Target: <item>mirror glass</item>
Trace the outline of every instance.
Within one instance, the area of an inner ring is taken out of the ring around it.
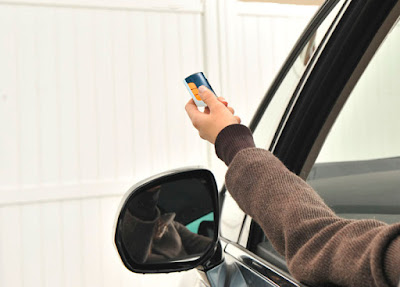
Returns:
[[[134,265],[159,264],[178,262],[194,262],[207,252],[214,245],[216,229],[214,210],[217,202],[213,198],[213,186],[210,191],[210,184],[208,180],[197,177],[186,177],[176,177],[153,181],[133,191],[122,208],[117,227],[119,240],[125,259]]]

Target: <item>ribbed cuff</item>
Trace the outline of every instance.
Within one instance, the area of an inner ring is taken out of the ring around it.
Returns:
[[[234,124],[226,127],[219,133],[216,139],[215,143],[215,147],[216,153],[219,158],[224,161],[226,165],[229,165],[237,153],[242,149],[255,147],[255,145],[251,131],[245,126],[240,124]]]

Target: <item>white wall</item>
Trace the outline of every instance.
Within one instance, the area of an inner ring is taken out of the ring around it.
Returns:
[[[200,140],[184,112],[184,105],[189,98],[182,83],[184,76],[199,71],[205,71],[215,89],[229,101],[247,123],[290,47],[315,8],[308,7],[295,13],[270,4],[239,3],[235,1],[187,0],[152,1],[50,0],[0,1],[0,261],[0,286],[143,286],[153,278],[130,273],[122,266],[112,245],[112,225],[121,196],[130,185],[143,178],[164,170],[190,165],[205,165],[216,170],[220,180],[224,169],[216,163],[212,148]],[[184,274],[160,275],[164,284],[187,286],[193,275],[189,272]]]

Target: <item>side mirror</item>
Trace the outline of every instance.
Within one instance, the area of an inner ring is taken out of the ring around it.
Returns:
[[[162,174],[139,183],[128,190],[121,203],[115,227],[115,244],[119,254],[125,266],[130,270],[137,273],[163,273],[188,270],[203,264],[213,256],[217,247],[219,226],[218,197],[218,191],[213,174],[209,171],[204,169],[187,169]]]

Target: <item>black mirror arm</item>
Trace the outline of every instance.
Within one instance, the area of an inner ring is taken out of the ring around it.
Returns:
[[[224,260],[224,255],[222,247],[220,242],[219,239],[215,245],[215,249],[214,253],[211,257],[211,258],[201,265],[196,268],[202,271],[207,271],[221,264]]]

